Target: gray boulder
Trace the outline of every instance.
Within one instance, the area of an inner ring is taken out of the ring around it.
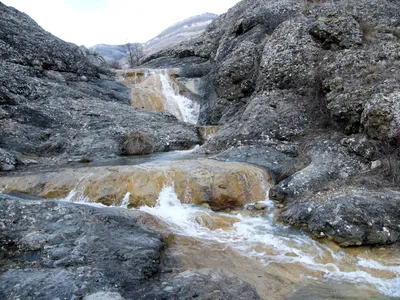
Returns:
[[[5,300],[18,299],[73,299],[78,298],[93,299],[189,299],[194,297],[201,299],[260,299],[254,289],[248,284],[227,274],[218,274],[218,270],[198,271],[190,271],[174,274],[170,274],[171,263],[165,264],[164,260],[174,261],[164,256],[165,245],[161,240],[160,235],[146,228],[142,222],[150,217],[140,212],[122,210],[118,208],[96,207],[72,203],[43,200],[31,197],[0,194],[0,253],[1,263],[0,298]]]
[[[246,106],[236,112],[229,122],[202,147],[211,151],[218,151],[223,150],[231,146],[245,145],[259,143],[269,143],[272,141],[287,141],[306,132],[308,126],[310,126],[310,119],[306,112],[306,98],[293,92],[285,90],[273,90],[254,95]]]
[[[250,163],[260,166],[268,170],[268,174],[272,177],[272,183],[277,183],[304,167],[303,162],[298,159],[283,153],[271,147],[266,147],[259,145],[255,146],[243,146],[226,150],[212,157],[214,159],[224,161],[232,161]]]
[[[323,203],[297,203],[290,206],[283,212],[280,218],[287,223],[297,226],[304,226],[311,232],[318,237],[327,237],[333,240],[342,246],[353,246],[381,244],[391,244],[400,241],[400,194],[397,192],[374,192],[362,191],[334,197]]]
[[[104,209],[62,202],[34,200],[27,200],[0,194],[1,224],[0,242],[2,251],[0,294],[2,299],[29,298],[47,299],[79,297],[105,289],[128,292],[134,290],[159,272],[160,256],[163,246],[159,236],[140,225],[134,216],[125,216],[116,209]]]
[[[309,164],[304,168],[293,174],[280,182],[270,190],[270,197],[273,199],[283,203],[298,202],[305,202],[315,198],[318,192],[330,190],[338,186],[343,185],[346,180],[366,168],[362,161],[357,156],[348,154],[346,148],[340,146],[332,137],[332,140],[326,139],[319,139],[315,141],[310,149],[301,155],[309,157]]]

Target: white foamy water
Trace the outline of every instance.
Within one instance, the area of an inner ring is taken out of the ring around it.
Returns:
[[[5,193],[3,192],[7,189],[8,185],[7,185],[2,188],[0,188],[0,194]]]
[[[349,254],[342,249],[334,250],[325,244],[314,241],[311,237],[304,233],[276,223],[272,214],[255,217],[239,215],[218,214],[223,216],[239,218],[238,222],[234,223],[231,230],[212,230],[202,225],[198,220],[199,213],[211,216],[216,214],[208,209],[191,205],[182,204],[175,193],[173,185],[162,188],[156,207],[143,206],[139,210],[149,213],[167,222],[174,233],[185,236],[193,237],[205,241],[217,242],[231,247],[242,255],[254,258],[267,266],[272,263],[282,263],[289,264],[294,263],[301,264],[312,270],[320,272],[323,278],[340,281],[351,282],[373,286],[382,294],[392,297],[400,297],[400,267],[397,262],[396,265],[387,265],[371,259],[365,259],[359,256]],[[377,270],[389,272],[388,278],[375,277],[371,275]],[[271,208],[271,201],[266,200],[267,207]]]
[[[196,124],[198,120],[200,111],[200,105],[196,102],[183,96],[178,94],[175,90],[171,81],[167,70],[155,70],[151,72],[158,75],[161,81],[162,87],[162,92],[165,98],[166,102],[166,110],[171,113],[179,119],[189,123]]]
[[[130,192],[127,192],[124,197],[120,206],[122,208],[128,208],[129,200],[129,198],[131,194]]]

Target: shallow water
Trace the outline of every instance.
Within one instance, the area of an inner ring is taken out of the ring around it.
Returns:
[[[179,271],[191,269],[214,268],[226,270],[256,287],[259,294],[266,299],[400,299],[400,250],[398,246],[342,248],[328,240],[315,240],[306,233],[275,222],[274,203],[265,197],[266,211],[254,213],[247,210],[219,213],[211,211],[208,207],[182,204],[175,192],[173,182],[164,187],[160,193],[155,207],[143,206],[136,210],[152,215],[173,237],[168,243],[168,254],[180,261]],[[120,160],[109,161],[107,165],[131,165],[197,158],[197,154],[190,150],[149,155],[144,157],[133,157]],[[98,206],[102,206],[81,195],[77,189],[73,189],[63,201],[73,201]],[[127,209],[129,192],[122,199],[121,209]]]
[[[193,267],[190,261],[197,254],[196,267],[212,267],[207,263],[201,261],[202,253],[207,249],[212,249],[213,255],[217,255],[218,251],[226,251],[231,252],[233,256],[250,259],[251,263],[263,267],[269,275],[281,273],[280,276],[291,278],[292,289],[296,291],[291,295],[291,299],[302,299],[298,296],[308,294],[316,299],[391,299],[400,297],[400,253],[397,247],[375,248],[368,247],[343,249],[329,241],[321,242],[314,240],[304,232],[292,229],[274,222],[275,215],[271,212],[274,204],[269,200],[265,201],[270,211],[261,216],[254,216],[239,212],[228,214],[216,213],[204,207],[181,204],[174,191],[173,186],[167,186],[161,191],[156,207],[150,207],[145,206],[138,209],[159,218],[168,223],[171,231],[181,238],[186,247],[192,242],[199,250],[198,254],[192,250],[187,253],[188,266]],[[240,275],[240,263],[237,271],[231,266],[213,264],[214,267],[224,267]],[[224,226],[212,226],[219,218],[226,218]],[[174,246],[184,254],[185,250],[179,244]],[[211,259],[209,254],[204,260],[214,260],[218,263],[218,258]],[[268,290],[260,293],[265,297]],[[263,283],[260,279],[260,283],[253,282],[256,286]]]

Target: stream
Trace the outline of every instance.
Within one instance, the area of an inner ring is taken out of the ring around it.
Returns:
[[[250,210],[245,208],[228,212],[215,212],[205,205],[183,204],[188,202],[178,198],[173,180],[169,180],[162,188],[155,206],[143,206],[131,209],[152,215],[169,234],[167,252],[179,262],[179,271],[185,270],[211,268],[232,274],[254,286],[259,294],[264,299],[400,299],[400,250],[398,246],[341,248],[330,240],[316,240],[306,233],[275,222],[276,217],[279,211],[268,197],[268,183],[260,182],[261,186],[265,186],[265,198],[262,203],[266,210]],[[152,71],[145,76],[153,76],[155,81],[160,80],[166,106],[169,111],[187,122],[196,123],[199,111],[198,105],[179,95],[173,87],[173,83],[167,79],[166,71]],[[188,150],[134,157],[121,158],[104,162],[76,165],[72,167],[137,166],[148,171],[149,165],[202,158],[192,150]],[[81,192],[75,188],[66,197],[60,200],[84,203],[88,205],[103,206],[86,197],[76,197]],[[118,209],[128,210],[130,192],[126,194]],[[262,176],[255,180],[263,180]]]
[[[265,299],[309,299],[310,294],[316,299],[400,299],[400,252],[397,246],[341,248],[329,240],[315,240],[306,233],[275,222],[278,211],[266,192],[264,204],[266,211],[252,211],[245,209],[229,212],[215,212],[205,206],[188,204],[182,204],[174,189],[174,181],[162,187],[155,207],[144,206],[134,209],[153,216],[168,227],[163,229],[169,231],[173,238],[168,248],[169,254],[181,262],[180,270],[208,268],[217,268],[233,274],[256,287],[261,297]],[[190,151],[179,151],[157,158],[163,161],[173,158],[184,158],[188,159],[197,157]],[[75,197],[77,191],[73,190],[63,201],[75,201],[97,206],[103,204],[93,203],[86,197]],[[119,209],[127,209],[129,194],[126,194]],[[156,155],[150,164],[157,164]]]

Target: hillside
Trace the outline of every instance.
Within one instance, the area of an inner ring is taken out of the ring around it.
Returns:
[[[142,45],[144,53],[144,55],[148,55],[175,45],[181,42],[200,35],[217,15],[209,13],[205,13],[200,15],[191,17],[175,24],[169,27],[152,39]],[[127,50],[125,45],[113,45],[99,44],[89,48],[99,54],[109,63],[117,61],[124,65],[126,56]]]

